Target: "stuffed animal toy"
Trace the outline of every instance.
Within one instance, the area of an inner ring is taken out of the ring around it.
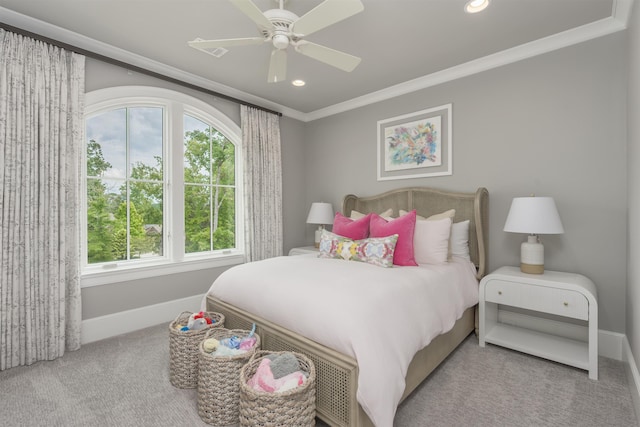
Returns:
[[[206,320],[202,318],[197,318],[199,319],[193,319],[195,320],[189,322],[187,326],[188,326],[189,330],[200,330],[206,328],[208,324],[207,324]]]
[[[212,319],[206,317],[204,312],[200,312],[191,314],[187,324],[188,330],[198,330],[206,328],[208,324],[209,325],[213,323]]]
[[[203,341],[203,348],[205,352],[210,353],[214,351],[218,348],[219,344],[218,340],[214,338],[210,338]]]
[[[198,313],[194,313],[190,315],[188,320],[187,325],[176,325],[175,328],[180,331],[200,330],[216,322],[204,314],[206,313],[202,311]]]

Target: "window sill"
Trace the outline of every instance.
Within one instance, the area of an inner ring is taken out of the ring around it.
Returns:
[[[143,266],[139,265],[126,265],[118,266],[113,269],[98,269],[98,268],[83,272],[81,276],[81,287],[89,287],[129,281],[185,272],[221,267],[233,266],[244,263],[245,259],[243,254],[240,253],[232,255],[228,255],[221,257],[213,257],[188,259],[178,262],[160,262],[147,264]]]

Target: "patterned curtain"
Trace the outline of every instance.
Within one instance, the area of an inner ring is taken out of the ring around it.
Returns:
[[[22,365],[29,365],[41,360],[50,360],[63,356],[65,349],[74,350],[80,348],[80,326],[81,316],[79,270],[79,230],[81,151],[84,134],[83,104],[84,100],[84,57],[44,43],[0,29],[0,366],[0,370]]]
[[[241,123],[243,138],[245,208],[245,241],[247,261],[255,261],[282,255],[283,251],[282,190],[282,171],[279,117],[274,114],[242,105],[241,110]]]

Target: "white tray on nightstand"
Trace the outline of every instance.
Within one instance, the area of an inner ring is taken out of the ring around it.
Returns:
[[[306,247],[302,247],[292,248],[289,252],[288,256],[299,255],[314,253],[319,253],[319,249],[314,246],[304,246]]]

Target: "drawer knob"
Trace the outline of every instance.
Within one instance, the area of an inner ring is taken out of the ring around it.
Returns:
[[[569,305],[569,303],[568,302],[564,302],[564,305],[565,307]]]
[[[498,291],[498,294],[501,295],[502,295],[502,291]]]

